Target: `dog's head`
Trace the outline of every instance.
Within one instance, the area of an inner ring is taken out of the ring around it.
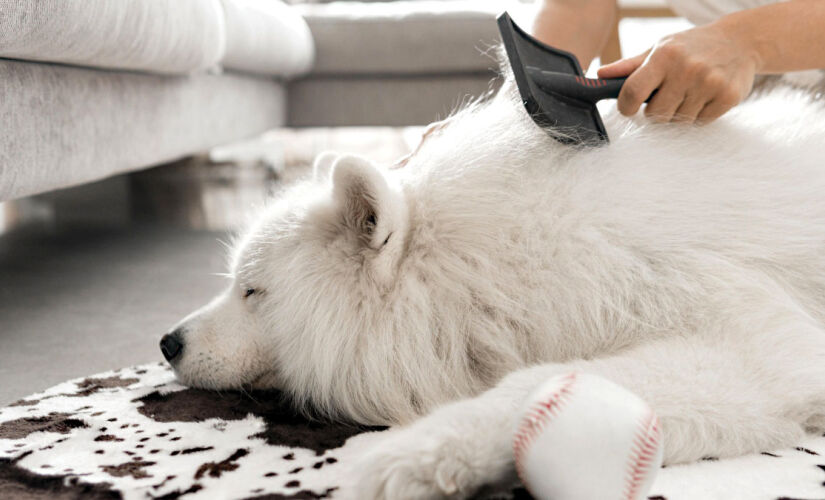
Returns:
[[[394,292],[398,264],[409,234],[408,205],[400,186],[385,172],[360,157],[322,154],[316,161],[313,179],[292,189],[260,216],[252,227],[235,243],[230,266],[231,285],[210,303],[188,316],[161,340],[161,350],[183,384],[213,389],[249,387],[282,389],[299,399],[312,398],[316,407],[334,407],[340,412],[341,402],[328,400],[334,385],[359,384],[351,378],[356,371],[380,378],[379,368],[359,366],[367,359],[363,354],[386,335],[393,312],[384,297]]]
[[[162,350],[184,384],[217,389],[250,387],[279,389],[290,395],[298,408],[312,408],[330,416],[346,417],[365,423],[393,423],[407,421],[451,399],[474,394],[492,384],[529,354],[501,339],[500,332],[512,330],[525,321],[523,307],[508,298],[519,292],[500,287],[512,278],[493,254],[508,251],[513,209],[513,192],[527,182],[532,158],[548,161],[549,154],[562,151],[526,114],[513,84],[484,105],[471,105],[449,119],[427,128],[421,146],[392,169],[382,169],[359,157],[324,154],[317,158],[313,178],[283,194],[234,245],[230,273],[232,286],[206,306],[187,317],[160,342]]]

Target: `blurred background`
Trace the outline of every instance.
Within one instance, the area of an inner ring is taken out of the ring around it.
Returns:
[[[0,18],[0,375],[0,405],[69,378],[161,358],[156,342],[170,327],[225,286],[225,242],[266,199],[306,174],[316,153],[330,149],[357,153],[388,164],[417,145],[423,125],[442,118],[470,99],[496,87],[498,74],[496,15],[507,9],[523,27],[530,27],[534,4],[520,1],[446,0],[351,2],[252,0],[178,0],[174,2],[89,0],[46,3],[35,1],[5,2]],[[690,27],[658,0],[624,0],[603,62],[643,51],[664,35]]]

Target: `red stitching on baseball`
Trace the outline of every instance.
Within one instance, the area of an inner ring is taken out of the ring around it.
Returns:
[[[529,446],[552,418],[558,414],[564,403],[568,400],[571,393],[571,389],[577,378],[577,372],[572,372],[564,377],[561,387],[545,400],[539,401],[527,410],[520,426],[514,438],[513,451],[517,473],[522,482],[526,485],[522,464],[523,456]]]
[[[660,436],[658,419],[651,409],[640,420],[631,451],[627,466],[626,483],[624,490],[624,499],[633,500],[637,495],[644,479],[653,464],[653,460],[656,458]]]

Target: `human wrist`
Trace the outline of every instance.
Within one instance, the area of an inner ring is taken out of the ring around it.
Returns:
[[[710,25],[714,28],[728,41],[734,44],[745,59],[751,63],[755,73],[768,73],[766,61],[770,59],[773,49],[769,40],[759,35],[760,31],[744,14],[748,11],[744,11],[724,16]]]

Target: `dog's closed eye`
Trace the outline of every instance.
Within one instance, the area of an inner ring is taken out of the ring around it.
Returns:
[[[377,220],[375,214],[369,214],[364,223],[365,229],[368,234],[372,234],[377,226]]]

